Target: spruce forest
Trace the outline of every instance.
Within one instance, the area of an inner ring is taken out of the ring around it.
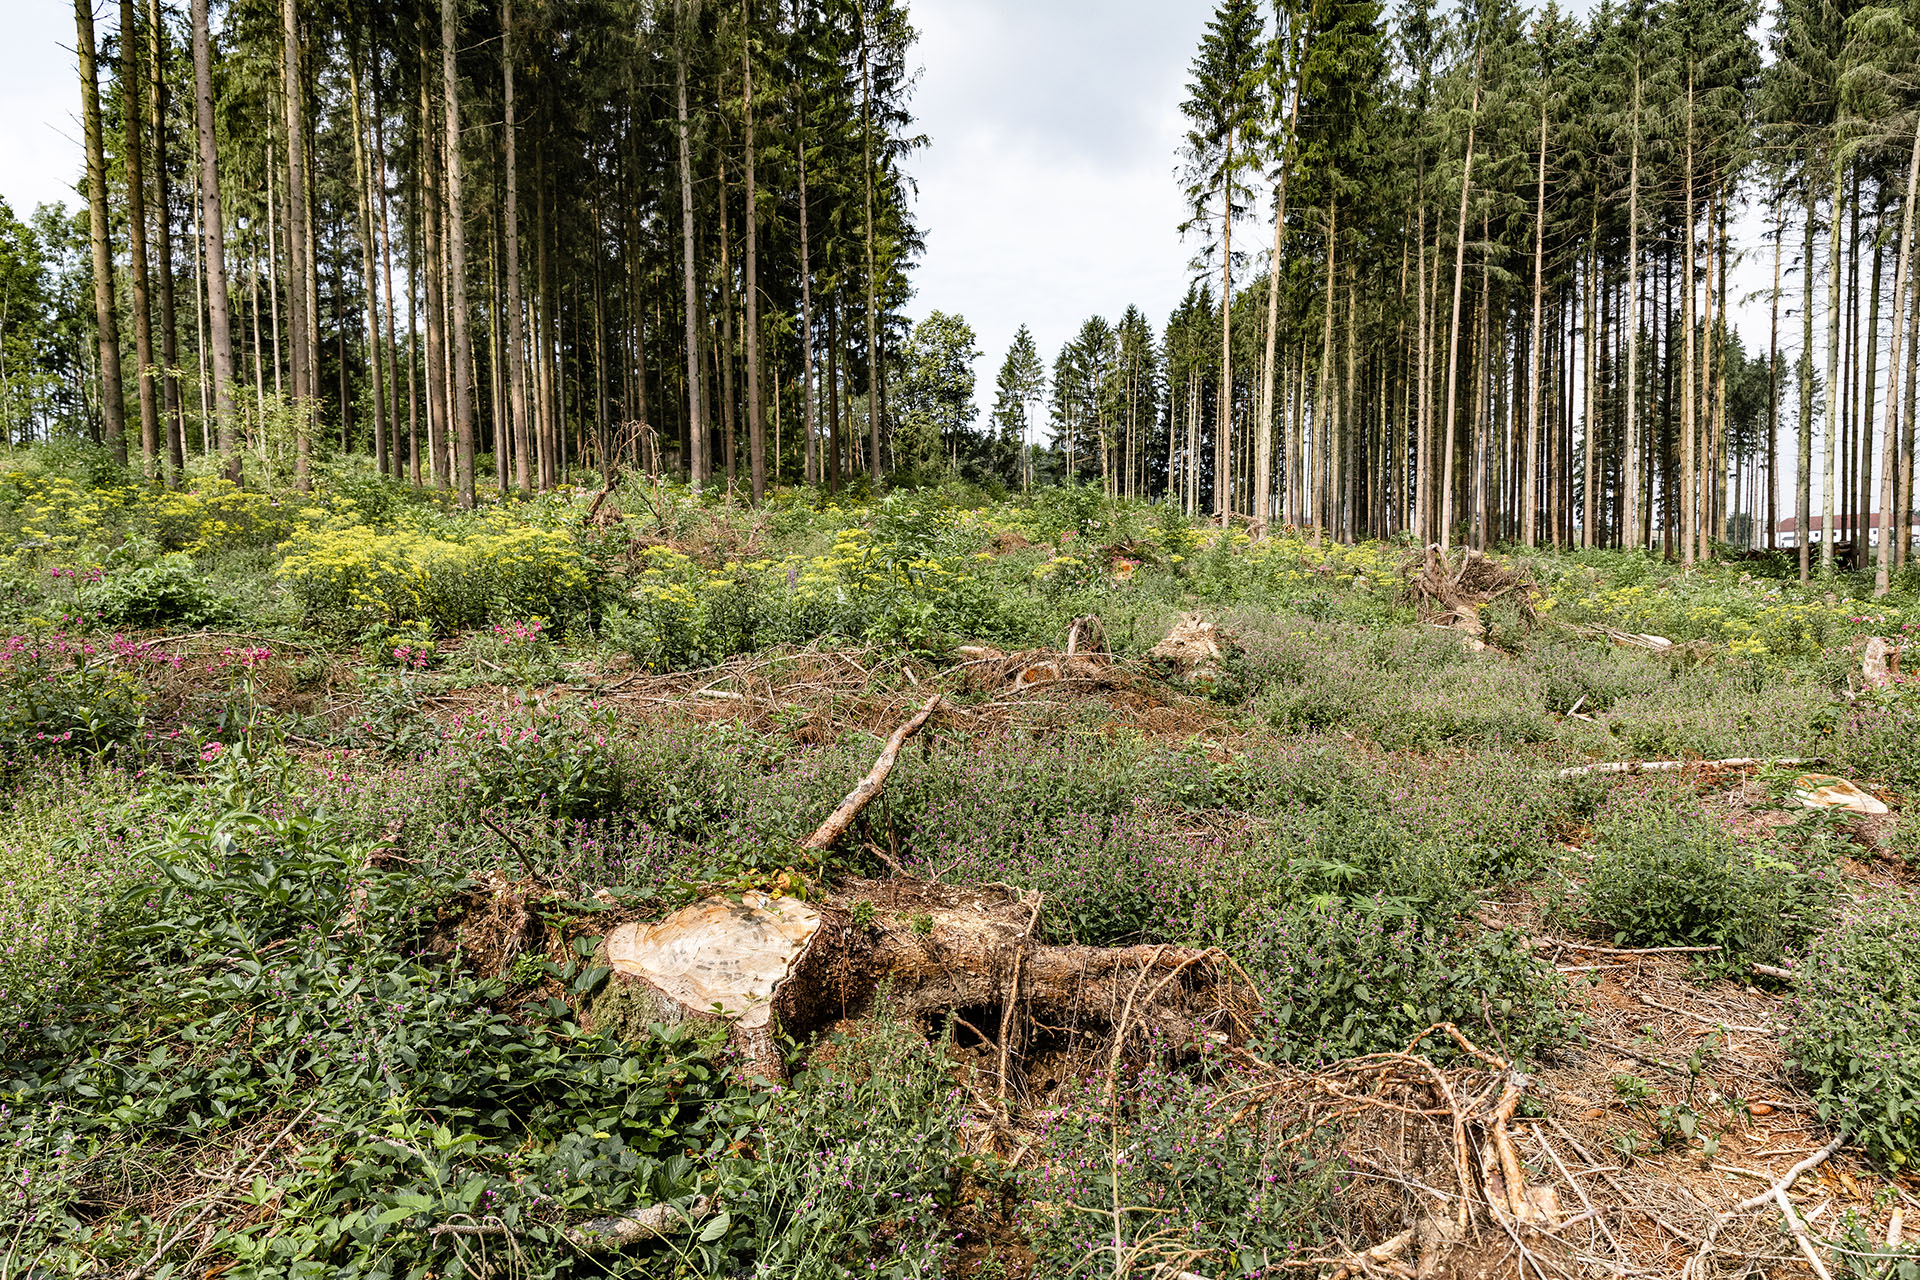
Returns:
[[[927,87],[1055,13],[983,0],[75,0],[62,102],[72,200],[0,213],[0,1280],[424,1280],[507,1277],[1462,1280],[1915,1280],[1920,1261],[1920,606],[1914,491],[1920,352],[1920,9],[1843,0],[1606,0],[1572,11],[1493,0],[1227,0],[1084,16],[1143,28],[1169,97],[1125,40],[1098,48],[1173,145],[1155,159],[1176,215],[1151,232],[1176,273],[1119,252],[1100,283],[1044,270],[1143,217],[1116,202],[994,208],[992,173],[971,171],[964,210],[930,196],[944,154],[1020,164],[934,127]],[[1104,131],[1072,170],[1105,191],[1130,122],[1089,91]],[[995,262],[943,218],[1043,246]],[[1028,310],[1001,354],[995,290],[1012,277]],[[1135,303],[1061,326],[1056,295]]]

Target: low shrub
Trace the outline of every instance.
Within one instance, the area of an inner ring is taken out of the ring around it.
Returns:
[[[1524,1056],[1564,1039],[1572,1029],[1555,975],[1523,948],[1517,931],[1475,932],[1460,936],[1410,917],[1380,898],[1255,907],[1237,924],[1235,953],[1271,996],[1265,1008],[1264,1053],[1278,1060],[1311,1066],[1365,1053],[1404,1050],[1418,1033],[1438,1022],[1450,1021],[1473,1034],[1476,1027],[1511,1056]],[[1447,1060],[1457,1051],[1435,1039],[1426,1051]]]
[[[1459,636],[1426,631],[1391,631],[1348,624],[1311,622],[1295,613],[1248,617],[1240,624],[1247,647],[1246,678],[1253,691],[1253,714],[1266,725],[1285,732],[1349,731],[1389,750],[1435,750],[1455,744],[1523,744],[1550,741],[1555,733],[1537,681],[1505,659],[1477,658],[1467,652]]]
[[[1907,896],[1866,903],[1813,938],[1794,968],[1786,1052],[1811,1085],[1822,1120],[1841,1129],[1873,1157],[1899,1171],[1920,1163],[1920,1022],[1920,901]]]
[[[1920,714],[1920,675],[1909,675],[1882,689],[1867,691],[1838,713],[1829,749],[1837,764],[1858,775],[1903,790],[1920,791]]]
[[[596,817],[618,808],[626,789],[626,774],[607,735],[610,727],[607,711],[570,703],[548,704],[535,697],[513,701],[505,710],[455,717],[443,742],[451,772],[464,786],[467,805],[483,809],[499,807],[511,812],[537,810],[561,820]]]
[[[312,623],[353,635],[379,623],[425,622],[443,633],[497,621],[541,617],[557,629],[591,616],[594,606],[594,582],[590,567],[570,533],[529,526],[502,526],[500,531],[473,533],[460,540],[405,528],[386,533],[356,525],[302,529],[289,542],[278,572]]]
[[[1036,1256],[1033,1276],[1045,1280],[1087,1275],[1089,1261],[1113,1252],[1116,1237],[1136,1244],[1140,1274],[1195,1269],[1217,1276],[1277,1275],[1283,1262],[1304,1256],[1334,1231],[1331,1197],[1340,1181],[1340,1168],[1331,1158],[1334,1132],[1308,1133],[1263,1111],[1252,1117],[1234,1076],[1211,1078],[1176,1071],[1157,1058],[1126,1070],[1117,1089],[1119,1118],[1109,1123],[1099,1105],[1068,1107],[1047,1116],[1039,1171],[1021,1177],[1024,1225]],[[1079,1093],[1088,1100],[1101,1097],[1104,1078],[1088,1079]]]
[[[191,558],[177,551],[144,563],[111,571],[81,593],[82,605],[104,624],[151,628],[176,624],[209,625],[232,620],[235,611],[231,601],[221,598],[196,570]]]
[[[683,1205],[739,1168],[726,1151],[750,1113],[745,1094],[729,1083],[720,1045],[682,1027],[629,1044],[580,1031],[558,999],[505,1009],[506,985],[456,968],[436,968],[419,947],[435,898],[460,887],[415,869],[384,871],[311,814],[264,815],[285,776],[238,760],[204,792],[176,794],[178,817],[150,853],[162,875],[138,893],[113,1002],[34,1021],[7,1057],[7,1105],[0,1109],[0,1176],[9,1188],[12,1248],[55,1274],[93,1265],[121,1274],[156,1256],[163,1207],[174,1204],[177,1168],[227,1160],[237,1142],[253,1145],[262,1162],[253,1197],[271,1196],[279,1212],[229,1215],[218,1234],[180,1245],[215,1271],[356,1277],[407,1275],[490,1276],[490,1257],[464,1237],[433,1231],[442,1224],[498,1223],[513,1233],[516,1275],[566,1275],[577,1257],[562,1233],[585,1218],[663,1201]],[[673,1242],[681,1258],[717,1274],[731,1220],[720,1214]],[[558,979],[582,990],[596,974],[554,965]],[[290,1139],[278,1153],[264,1140],[274,1133]]]
[[[194,481],[189,488],[150,494],[136,509],[158,543],[167,550],[197,554],[228,548],[270,546],[286,537],[293,525],[295,509],[258,489],[243,489],[222,477],[208,477]]]
[[[952,1202],[962,1156],[959,1140],[960,1109],[952,1104],[951,1063],[908,1025],[879,1019],[854,1035],[837,1034],[813,1050],[815,1064],[765,1101],[756,1115],[749,1176],[722,1190],[735,1220],[748,1225],[743,1258],[754,1276],[776,1280],[836,1280],[854,1274],[888,1280],[942,1276],[956,1238],[942,1211]]]
[[[1837,888],[1825,840],[1814,839],[1798,852],[1779,839],[1736,830],[1725,821],[1685,802],[1657,795],[1628,801],[1603,813],[1596,825],[1592,856],[1585,875],[1588,914],[1608,927],[1617,943],[1638,946],[1719,946],[1721,962],[1776,961],[1822,923]]]
[[[151,659],[148,649],[117,636],[100,642],[60,630],[41,634],[16,633],[0,642],[0,761],[15,765],[37,756],[82,752],[100,755],[135,740],[142,731],[150,690],[139,674],[139,666]]]

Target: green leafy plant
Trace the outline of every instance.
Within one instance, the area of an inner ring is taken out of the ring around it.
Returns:
[[[1240,1123],[1222,1123],[1222,1110],[1245,1117],[1250,1107],[1233,1097],[1232,1086],[1174,1070],[1158,1059],[1127,1070],[1115,1094],[1125,1101],[1110,1118],[1094,1107],[1067,1108],[1049,1125],[1046,1167],[1021,1179],[1024,1224],[1037,1256],[1034,1275],[1051,1279],[1087,1274],[1088,1259],[1113,1254],[1116,1238],[1130,1244],[1131,1275],[1178,1269],[1217,1275],[1258,1275],[1280,1260],[1300,1256],[1332,1229],[1330,1196],[1339,1181],[1338,1163],[1329,1159],[1332,1131],[1302,1132],[1278,1114],[1259,1114]]]
[[[558,818],[584,818],[608,813],[620,804],[626,788],[625,776],[609,738],[610,716],[605,709],[568,702],[550,704],[538,698],[524,698],[502,711],[480,713],[457,720],[446,736],[444,749],[465,781],[469,803],[481,808],[500,806],[510,811],[540,810]]]
[[[111,625],[154,627],[179,623],[207,624],[231,620],[236,609],[232,602],[215,593],[186,554],[175,552],[144,563],[109,572],[100,582],[82,591],[82,607],[94,613],[100,621]]]
[[[1610,928],[1615,942],[1635,946],[1718,946],[1721,962],[1776,961],[1823,921],[1836,885],[1821,845],[1795,852],[1778,839],[1735,830],[1723,821],[1685,804],[1629,803],[1600,817],[1586,879],[1587,912]]]
[[[1920,1029],[1920,901],[1903,895],[1866,904],[1813,938],[1794,967],[1787,1049],[1789,1057],[1811,1084],[1822,1119],[1845,1130],[1875,1158],[1900,1171],[1920,1161]]]
[[[1284,909],[1257,907],[1238,923],[1238,953],[1249,970],[1290,997],[1267,1007],[1263,1029],[1266,1053],[1281,1061],[1317,1064],[1369,1052],[1402,1050],[1423,1030],[1441,1021],[1478,1029],[1513,1056],[1562,1040],[1574,1029],[1558,1001],[1559,987],[1551,971],[1531,957],[1515,932],[1475,933],[1462,939],[1397,911],[1377,899],[1322,902]],[[1436,1040],[1426,1048],[1440,1059],[1451,1058],[1455,1049]]]
[[[959,1112],[946,1103],[952,1088],[943,1047],[929,1045],[913,1028],[884,1017],[867,1023],[859,1035],[836,1034],[814,1050],[816,1065],[797,1075],[791,1086],[761,1100],[735,1176],[720,1192],[746,1230],[736,1238],[755,1276],[772,1280],[836,1280],[852,1273],[895,1280],[939,1276],[955,1238],[942,1210],[951,1203],[960,1168]]]
[[[520,1274],[546,1277],[568,1272],[578,1254],[563,1235],[588,1216],[662,1202],[684,1206],[729,1174],[726,1150],[748,1102],[727,1080],[717,1041],[694,1032],[659,1029],[633,1045],[581,1031],[558,999],[505,1010],[506,984],[451,966],[423,947],[434,901],[461,886],[415,869],[385,870],[321,816],[261,810],[284,795],[286,761],[234,757],[207,786],[170,788],[175,816],[149,854],[158,876],[133,890],[121,972],[131,976],[107,1004],[33,1021],[34,1033],[10,1050],[6,1105],[0,1108],[0,1177],[19,1190],[13,1247],[62,1271],[91,1262],[116,1271],[196,1255],[216,1270],[374,1277],[393,1275],[399,1259],[415,1274],[486,1276],[492,1266],[470,1238],[433,1230],[444,1224],[490,1224],[514,1233]],[[262,1158],[247,1196],[268,1212],[232,1215],[213,1236],[156,1248],[170,1233],[141,1205],[166,1202],[168,1169],[232,1142],[246,1133]],[[729,1222],[716,1218],[666,1246],[704,1271],[718,1270]],[[276,1131],[291,1140],[279,1151],[265,1140]]]

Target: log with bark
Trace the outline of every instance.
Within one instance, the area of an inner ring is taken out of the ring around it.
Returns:
[[[959,1025],[1000,1059],[1002,1076],[1020,1066],[1019,1050],[1040,1029],[1074,1053],[1103,1048],[1113,1062],[1139,1035],[1177,1044],[1241,1042],[1255,994],[1219,950],[1147,945],[1111,948],[1035,943],[1036,900],[1007,886],[962,886],[897,878],[850,881],[818,904],[770,892],[710,897],[655,923],[624,923],[605,936],[596,959],[610,974],[582,1011],[585,1022],[639,1037],[653,1024],[704,1021],[726,1025],[730,1042],[759,1075],[783,1080],[782,1036],[801,1040],[837,1021],[884,1011],[916,1025],[931,1038]],[[905,743],[942,705],[936,696],[891,735],[874,767],[802,847],[817,851],[831,846],[879,791]]]
[[[608,982],[586,1005],[588,1022],[638,1037],[653,1023],[716,1022],[727,1025],[730,1042],[759,1075],[785,1079],[780,1039],[801,1040],[841,1020],[887,1013],[938,1039],[952,1024],[1019,1072],[1024,1050],[1041,1028],[1062,1051],[1118,1053],[1144,1036],[1177,1046],[1240,1043],[1256,995],[1218,950],[1172,946],[1103,947],[1036,944],[1032,938],[1033,900],[1004,886],[959,886],[896,878],[850,881],[818,905],[757,894],[703,900],[656,924],[624,924],[608,935],[596,960],[611,970]]]

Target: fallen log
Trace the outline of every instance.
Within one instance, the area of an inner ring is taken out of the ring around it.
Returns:
[[[1756,758],[1739,757],[1714,760],[1681,760],[1606,762],[1560,769],[1557,776],[1563,779],[1593,775],[1630,774],[1679,771],[1689,769],[1715,770],[1720,769],[1744,769],[1774,766],[1798,766],[1813,763],[1811,758]]]
[[[1017,1053],[1039,1025],[1081,1047],[1104,1044],[1116,1056],[1138,1035],[1178,1044],[1236,1042],[1256,996],[1218,950],[1175,946],[1104,947],[1033,944],[1034,900],[1003,887],[953,886],[907,879],[854,880],[819,906],[757,894],[704,900],[656,924],[624,924],[609,934],[595,958],[611,975],[582,1011],[587,1024],[639,1038],[651,1024],[696,1021],[726,1024],[730,1041],[758,1074],[779,1081],[785,1075],[780,1036],[802,1040],[834,1022],[885,1011],[937,1039],[952,1021],[970,1030],[1010,1077],[1018,1070]],[[987,1031],[998,1019],[999,1042]]]
[[[1241,1035],[1245,1008],[1258,1000],[1249,983],[1235,986],[1231,962],[1218,949],[1166,946],[1098,947],[1033,944],[1041,901],[1005,886],[956,886],[900,878],[854,881],[817,906],[776,892],[709,897],[654,923],[623,923],[606,934],[595,957],[609,977],[581,1008],[582,1022],[638,1039],[654,1025],[701,1021],[726,1026],[729,1041],[756,1073],[775,1081],[786,1078],[781,1037],[805,1038],[836,1020],[875,1013],[884,993],[886,1011],[933,1036],[945,1034],[950,1023],[968,1029],[999,1058],[1003,1099],[1014,1052],[1035,1024],[1109,1046],[1114,1063],[1136,1032],[1187,1044],[1198,1038],[1223,1043]],[[874,766],[801,847],[817,851],[831,846],[882,787],[907,739],[945,703],[937,694],[891,734]],[[998,1040],[976,1028],[998,1018]]]

